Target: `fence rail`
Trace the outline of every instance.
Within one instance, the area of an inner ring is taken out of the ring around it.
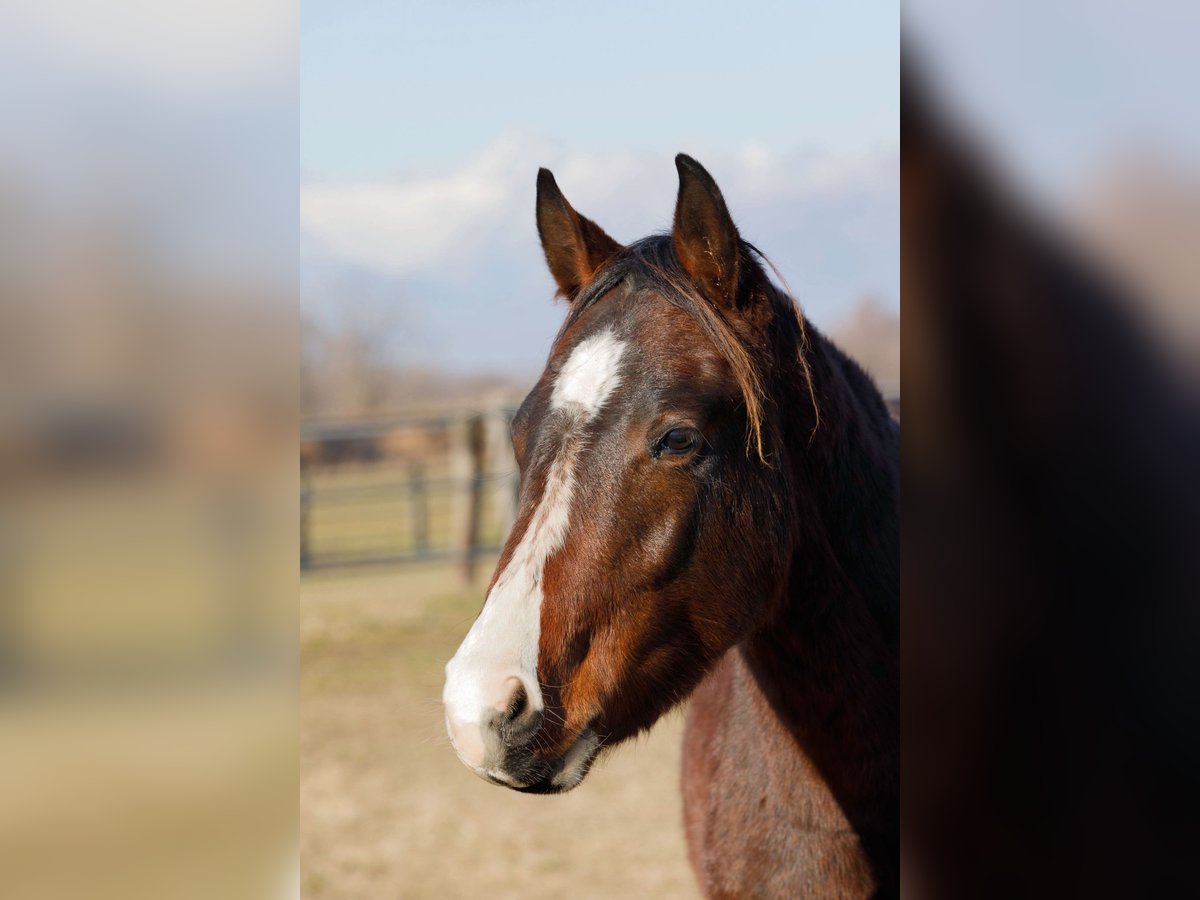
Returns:
[[[472,578],[477,558],[500,550],[515,511],[518,480],[509,442],[510,410],[498,409],[483,413],[452,417],[425,417],[386,423],[343,424],[323,430],[311,426],[302,431],[300,515],[300,553],[303,572],[348,566],[454,560],[460,564],[465,578]],[[322,459],[335,460],[336,464],[321,464]]]

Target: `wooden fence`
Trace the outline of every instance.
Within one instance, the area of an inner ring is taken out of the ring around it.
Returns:
[[[477,558],[499,551],[515,514],[518,480],[509,437],[512,410],[496,409],[483,413],[366,423],[304,426],[301,437],[300,551],[302,571],[345,566],[451,560],[458,562],[466,579],[472,578]]]

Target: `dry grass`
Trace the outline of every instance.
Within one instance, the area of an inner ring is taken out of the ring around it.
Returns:
[[[613,751],[575,792],[557,797],[527,797],[484,783],[458,764],[443,734],[440,703],[441,668],[473,620],[483,588],[459,589],[448,567],[310,577],[301,588],[301,777],[303,896],[307,898],[531,898],[571,896],[585,898],[696,897],[681,830],[678,785],[680,716],[669,717],[643,742]]]

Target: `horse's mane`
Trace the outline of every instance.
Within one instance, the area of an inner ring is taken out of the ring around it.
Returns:
[[[747,440],[762,461],[766,459],[762,437],[763,409],[766,399],[763,374],[725,316],[700,293],[680,263],[670,234],[656,234],[630,244],[603,266],[592,281],[572,300],[569,313],[559,333],[559,338],[599,299],[626,281],[637,284],[640,289],[653,291],[683,311],[699,325],[731,368],[746,410],[748,425]],[[790,293],[770,283],[758,262],[763,259],[782,278],[764,254],[748,242],[741,241],[743,262],[752,265],[762,277],[765,292],[780,314],[792,314],[798,327],[799,361],[813,406],[816,424],[820,419],[812,376],[807,359],[808,340],[805,320]]]

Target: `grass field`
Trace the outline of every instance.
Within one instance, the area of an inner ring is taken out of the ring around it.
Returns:
[[[698,896],[688,867],[681,828],[678,771],[681,716],[674,713],[641,742],[614,750],[574,793],[552,797],[525,796],[481,782],[457,761],[444,735],[440,702],[442,667],[468,629],[481,600],[484,584],[463,589],[447,566],[362,571],[309,575],[301,583],[301,765],[302,891],[304,898],[560,898],[670,898]]]

